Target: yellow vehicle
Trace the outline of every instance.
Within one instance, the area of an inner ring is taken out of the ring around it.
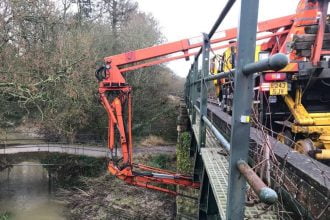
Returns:
[[[277,136],[278,140],[292,147],[300,153],[307,154],[317,159],[330,159],[330,71],[328,61],[323,61],[323,74],[313,75],[314,71],[307,75],[306,72],[311,70],[313,66],[308,61],[303,61],[304,67],[297,72],[286,72],[286,69],[278,72],[268,72],[255,74],[254,89],[255,87],[255,97],[253,109],[253,118]],[[232,109],[234,85],[234,73],[228,78],[218,80],[214,80],[214,84],[221,109],[225,112],[231,114]],[[232,46],[228,47],[222,54],[215,55],[211,60],[211,73],[216,74],[222,72],[227,72],[235,68],[236,47],[234,46],[234,42],[230,42]],[[256,46],[256,61],[263,58],[267,57],[270,52],[261,50],[262,45]]]
[[[235,61],[237,50],[235,45],[235,41],[230,41],[231,46],[226,49],[221,55],[215,55],[211,60],[211,73],[216,74],[222,72],[227,72],[233,70],[235,67]],[[223,111],[230,113],[232,109],[233,87],[233,81],[234,71],[232,71],[231,77],[217,80],[213,81],[216,91],[216,95],[218,98],[219,104]],[[256,45],[256,50],[255,61],[259,61],[259,56],[261,47]]]
[[[216,95],[218,98],[220,106],[224,112],[231,112],[232,104],[232,93],[233,95],[232,89],[233,77],[234,71],[230,78],[226,78],[215,80],[213,82],[215,86],[216,91]],[[216,74],[222,72],[227,72],[235,68],[236,47],[235,46],[231,46],[225,50],[222,55],[215,55],[211,60],[211,72],[212,74]],[[233,44],[236,42],[232,41],[229,43]]]

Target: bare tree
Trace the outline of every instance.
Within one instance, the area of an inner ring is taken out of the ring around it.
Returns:
[[[72,141],[78,132],[86,131],[98,133],[106,132],[106,115],[96,96],[97,84],[93,74],[98,64],[104,57],[117,53],[149,46],[160,43],[163,39],[157,23],[152,16],[138,11],[138,4],[130,0],[100,0],[94,1],[74,0],[62,0],[62,5],[55,5],[52,0],[1,0],[0,6],[0,122],[5,122],[0,126],[17,124],[27,119],[33,120],[39,123],[42,130],[53,135],[65,136]],[[171,85],[172,75],[168,69],[163,66],[159,66],[127,74],[127,79],[134,87],[135,118],[139,123],[148,124],[147,116],[159,117],[160,113],[157,109],[166,105],[169,85]],[[147,94],[153,94],[154,100]]]

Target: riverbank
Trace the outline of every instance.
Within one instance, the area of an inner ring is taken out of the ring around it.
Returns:
[[[69,219],[141,219],[155,219],[155,215],[159,219],[174,219],[175,213],[175,197],[162,193],[128,185],[112,176],[105,174],[96,178],[84,178],[85,187],[82,188],[74,187],[70,189],[61,189],[58,194],[59,199],[66,203],[67,211],[67,215]]]
[[[80,177],[80,185],[58,190],[57,198],[65,203],[68,210],[66,214],[69,219],[128,219],[155,219],[155,215],[157,219],[175,219],[175,197],[164,193],[129,185],[111,175],[105,172],[99,176],[94,178],[88,177]],[[175,170],[175,156],[173,155],[156,154],[154,155],[147,154],[136,158],[137,162],[143,163],[161,168],[171,169]]]
[[[44,169],[44,177],[50,179],[54,189],[56,188],[55,195],[53,199],[64,207],[60,213],[67,219],[155,219],[155,215],[159,219],[175,219],[175,197],[162,193],[142,188],[131,186],[116,178],[108,174],[106,170],[106,158],[96,158],[54,153],[43,153],[23,153],[12,155],[8,155],[0,161],[4,163],[11,164],[15,164],[31,160],[40,162],[40,170]],[[169,148],[164,146],[160,154],[158,148],[140,148],[135,160],[135,162],[144,164],[160,168],[175,170],[175,152]],[[0,220],[12,219],[9,213],[3,212]],[[52,164],[52,166],[46,166],[46,164]],[[43,169],[41,165],[45,165]],[[33,187],[32,183],[29,187]]]

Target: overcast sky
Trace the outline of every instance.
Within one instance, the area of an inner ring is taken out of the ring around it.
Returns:
[[[142,11],[149,12],[158,20],[163,33],[169,42],[197,36],[204,32],[208,33],[222,10],[227,1],[228,0],[137,0]],[[273,18],[279,17],[295,13],[296,7],[299,1],[300,0],[260,0],[259,11],[259,21],[267,20]],[[239,10],[237,1],[222,24],[219,29],[220,30],[237,26]],[[181,76],[186,76],[191,63],[181,60],[169,63],[168,66],[177,74]]]

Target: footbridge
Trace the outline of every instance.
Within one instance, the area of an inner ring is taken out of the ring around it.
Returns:
[[[108,148],[104,147],[97,147],[80,145],[60,144],[49,144],[36,144],[20,145],[12,146],[0,149],[0,156],[21,153],[36,153],[41,152],[56,153],[60,153],[74,155],[93,157],[99,158],[104,157],[108,157],[110,156]],[[138,155],[144,154],[152,152],[160,152],[164,154],[171,154],[175,153],[175,148],[171,146],[154,146],[152,147],[140,147],[134,148],[134,152]],[[120,156],[122,152],[118,152],[118,156]]]

